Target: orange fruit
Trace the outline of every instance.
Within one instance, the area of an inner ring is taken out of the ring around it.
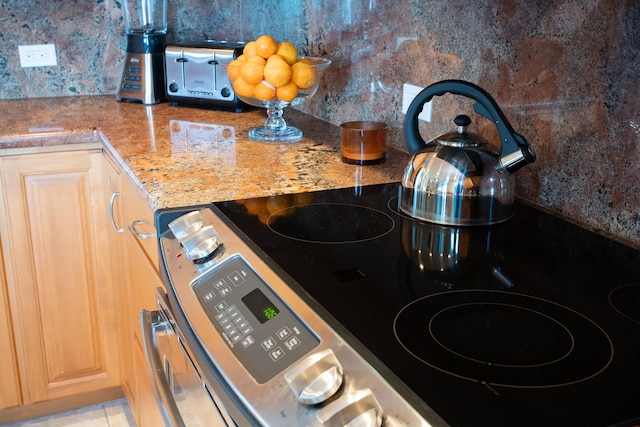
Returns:
[[[276,57],[272,56],[273,59],[270,58],[264,68],[264,79],[277,88],[286,84],[290,81],[292,74],[291,68],[287,62]]]
[[[290,81],[290,82],[276,89],[276,97],[285,102],[291,102],[297,97],[298,91],[298,86],[294,82]]]
[[[292,67],[292,75],[291,80],[301,89],[308,89],[315,85],[317,78],[317,73],[315,68],[310,61],[304,59],[296,62]]]
[[[239,77],[240,73],[240,68],[244,61],[239,59],[234,59],[227,67],[227,72],[229,77],[231,81],[234,81]]]
[[[277,49],[277,44],[274,38],[268,35],[262,35],[255,40],[256,50],[256,54],[260,56],[265,59],[276,53]]]
[[[266,60],[267,62],[268,63],[272,61],[277,60],[285,61],[285,60],[282,56],[277,54],[273,54]]]
[[[254,87],[254,97],[260,100],[264,101],[268,101],[272,99],[276,96],[276,88],[270,84],[266,81],[262,81]]]
[[[254,93],[254,85],[249,84],[244,80],[242,76],[240,76],[233,82],[233,89],[235,93],[239,96],[246,97],[253,97]]]
[[[293,65],[297,61],[298,57],[298,53],[296,48],[289,42],[285,42],[278,43],[278,47],[276,53],[284,58],[289,65]]]
[[[247,59],[240,67],[240,75],[248,84],[255,85],[261,82],[264,78],[264,59],[258,56],[254,56]]]
[[[265,65],[266,64],[266,60],[263,58],[257,55],[250,57],[245,61],[263,65]]]
[[[250,41],[245,44],[243,51],[243,55],[247,58],[256,55],[256,42],[254,41]]]

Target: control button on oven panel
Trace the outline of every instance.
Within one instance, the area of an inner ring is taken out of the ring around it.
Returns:
[[[193,290],[210,320],[237,358],[255,379],[259,383],[265,383],[283,371],[319,345],[320,341],[316,334],[308,328],[254,271],[241,256],[237,255],[226,260],[196,280],[192,285]]]

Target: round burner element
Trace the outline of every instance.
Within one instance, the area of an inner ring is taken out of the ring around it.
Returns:
[[[506,367],[535,367],[555,363],[568,355],[572,351],[574,344],[570,331],[554,319],[544,314],[518,306],[480,302],[463,304],[449,307],[435,314],[429,324],[429,331],[434,340],[444,348],[460,357],[482,364]],[[518,323],[515,329],[511,323],[515,318]]]
[[[619,287],[611,291],[609,295],[609,301],[613,308],[624,317],[637,323],[640,323],[640,284],[627,284]]]
[[[274,232],[284,237],[305,242],[333,244],[362,242],[375,239],[385,235],[394,228],[395,222],[389,215],[376,209],[358,205],[334,203],[317,203],[301,206],[292,206],[273,213],[267,220],[267,226]]]
[[[543,388],[572,384],[586,380],[605,370],[613,358],[613,348],[611,340],[599,326],[579,313],[567,307],[539,298],[510,292],[481,290],[458,290],[429,295],[412,302],[399,311],[394,321],[394,332],[401,345],[418,360],[440,371],[460,378],[499,386],[521,388]]]

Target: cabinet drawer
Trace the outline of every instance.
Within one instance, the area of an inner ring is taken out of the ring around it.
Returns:
[[[141,338],[141,331],[139,323],[140,311],[144,309],[147,310],[157,310],[156,295],[156,288],[159,287],[165,288],[152,264],[148,262],[146,254],[132,238],[128,236],[129,245],[136,245],[129,248],[128,252],[130,267],[131,280],[129,293],[130,295],[130,313],[131,327],[135,335]]]
[[[130,233],[144,252],[150,263],[151,261],[157,272],[158,266],[158,259],[157,236],[154,221],[153,212],[141,190],[137,189],[130,181],[125,179],[123,183],[124,212],[125,224],[128,233]]]

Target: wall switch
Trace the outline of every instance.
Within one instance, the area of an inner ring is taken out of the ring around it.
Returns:
[[[407,83],[404,83],[403,88],[403,92],[402,113],[406,115],[409,106],[413,100],[424,88]],[[422,112],[418,116],[419,119],[427,122],[431,122],[432,104],[432,100],[423,105]]]
[[[54,44],[42,44],[38,45],[24,45],[18,46],[21,67],[34,67],[57,66],[56,52]]]

